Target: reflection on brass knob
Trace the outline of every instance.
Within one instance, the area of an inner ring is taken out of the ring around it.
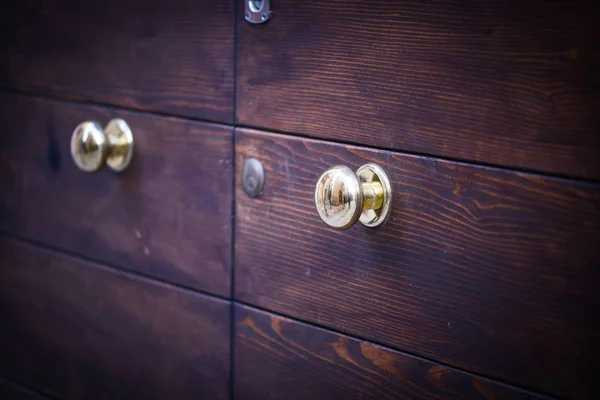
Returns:
[[[372,164],[366,164],[359,168],[356,173],[346,166],[335,166],[326,171],[318,180],[315,192],[315,202],[318,213],[322,220],[335,229],[343,230],[351,227],[359,220],[368,227],[376,227],[385,222],[390,213],[391,207],[391,185],[386,175],[379,166]]]
[[[131,160],[133,151],[133,136],[129,127],[125,121],[121,119],[113,119],[108,124],[104,130],[99,123],[87,121],[82,123],[77,126],[72,135],[71,142],[71,154],[75,163],[80,170],[87,172],[94,172],[100,170],[106,163],[114,172],[121,172],[128,166]]]

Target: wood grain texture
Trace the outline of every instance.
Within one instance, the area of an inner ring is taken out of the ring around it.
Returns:
[[[67,98],[112,104],[148,111],[159,111],[185,116],[229,123],[233,121],[234,20],[233,1],[190,0],[173,2],[157,0],[132,0],[124,2],[117,0],[7,0],[0,3],[0,86],[38,93],[51,94]]]
[[[0,369],[3,375],[28,384],[60,399],[113,399],[118,398],[145,399],[229,399],[230,305],[226,302],[148,280],[137,278],[63,255],[42,250],[3,238],[0,242]]]
[[[0,119],[3,123],[3,132],[0,136],[0,230],[11,233],[148,275],[223,296],[230,296],[232,169],[232,128],[108,109],[4,95],[0,99]],[[135,151],[132,163],[125,172],[117,175],[107,168],[96,174],[83,173],[77,169],[70,155],[70,136],[77,124],[85,120],[96,120],[104,125],[114,117],[124,118],[133,130]]]
[[[27,388],[21,386],[0,377],[0,399],[7,400],[47,400],[47,398],[42,396],[36,392]]]
[[[600,333],[597,316],[600,311],[599,284],[600,186],[420,157],[245,130],[236,132],[236,160],[235,299],[306,321],[316,323],[415,354],[531,389],[568,398],[593,398],[597,357],[600,352],[596,339]],[[380,164],[392,182],[393,196],[392,214],[387,224],[373,230],[358,224],[348,231],[335,231],[321,222],[314,205],[314,187],[321,172],[334,165],[348,165],[354,170],[368,161]],[[245,158],[255,157],[264,164],[266,179],[263,197],[251,199],[241,189],[240,174]]]
[[[278,0],[273,6],[272,19],[264,26],[249,25],[242,16],[238,16],[237,101],[237,119],[241,124],[366,145],[596,179],[600,179],[600,29],[597,4],[582,0],[572,1],[510,0],[403,2],[382,0],[370,1],[310,1]]]
[[[236,321],[234,347],[234,399],[239,400],[280,399],[296,400],[315,399],[360,399],[364,400],[405,399],[534,399],[541,398],[512,388],[450,369],[372,344],[243,306],[236,306],[235,315]]]

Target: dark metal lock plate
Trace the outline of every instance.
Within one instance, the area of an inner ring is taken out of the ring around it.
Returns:
[[[270,16],[270,0],[245,0],[245,18],[249,23],[259,24],[264,23],[269,20]]]

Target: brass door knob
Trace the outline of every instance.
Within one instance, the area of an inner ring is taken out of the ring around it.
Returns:
[[[80,170],[87,172],[94,172],[100,170],[106,163],[114,172],[121,172],[128,166],[131,160],[133,151],[133,136],[129,127],[125,121],[121,119],[112,119],[103,130],[99,123],[90,121],[83,122],[76,127],[72,135],[71,142],[71,154],[75,163]]]
[[[318,213],[322,220],[333,228],[341,230],[347,229],[354,225],[357,220],[369,227],[376,227],[385,222],[391,211],[391,199],[392,195],[390,183],[386,175],[380,167],[374,164],[366,164],[359,168],[356,173],[346,166],[336,166],[329,169],[320,177],[317,183],[315,193],[315,202]]]

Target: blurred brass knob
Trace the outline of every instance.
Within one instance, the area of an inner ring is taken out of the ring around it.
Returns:
[[[80,170],[87,172],[94,172],[100,170],[106,163],[114,172],[121,172],[128,166],[131,160],[133,151],[133,136],[129,127],[125,121],[121,119],[113,119],[108,124],[104,130],[98,122],[87,121],[78,125],[73,132],[71,140],[71,154],[75,163]]]
[[[379,166],[372,164],[366,164],[359,168],[356,173],[346,166],[335,166],[327,170],[318,180],[315,192],[315,202],[318,213],[322,220],[330,226],[339,230],[347,229],[354,225],[357,220],[369,227],[376,227],[385,222],[390,213],[391,207],[391,185],[386,175]]]

